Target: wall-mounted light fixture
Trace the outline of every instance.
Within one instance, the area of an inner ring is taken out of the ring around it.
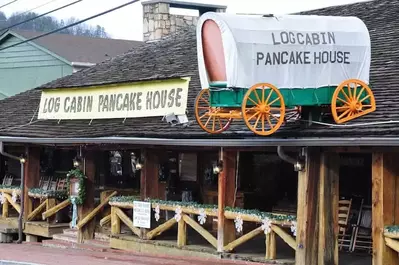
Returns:
[[[223,161],[220,161],[220,160],[215,164],[214,164],[213,168],[213,172],[214,174],[218,174],[223,171]]]
[[[80,167],[81,165],[82,160],[80,156],[78,156],[74,158],[73,161],[73,166],[76,168]]]

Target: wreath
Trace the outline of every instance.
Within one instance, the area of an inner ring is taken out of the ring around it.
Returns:
[[[75,201],[77,205],[83,205],[86,197],[86,189],[85,187],[87,178],[81,170],[76,168],[71,170],[67,173],[67,194],[70,194],[70,178],[74,177],[78,179],[79,181],[79,188],[78,195],[75,199]]]

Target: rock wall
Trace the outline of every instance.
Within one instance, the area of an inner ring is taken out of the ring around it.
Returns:
[[[170,14],[170,7],[168,3],[159,3],[147,4],[143,5],[143,41],[150,41],[159,39],[174,32],[180,28],[189,27],[195,27],[198,21],[198,17],[177,15]],[[216,12],[225,12],[225,9],[217,9]]]

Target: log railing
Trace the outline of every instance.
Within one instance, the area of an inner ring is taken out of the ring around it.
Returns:
[[[384,236],[385,240],[385,244],[392,249],[399,253],[399,226],[390,226],[385,228]]]
[[[187,243],[187,226],[189,226],[199,234],[212,246],[217,249],[217,238],[209,232],[198,222],[189,216],[194,215],[210,217],[217,217],[217,208],[199,208],[169,205],[164,205],[157,203],[151,203],[152,210],[176,211],[176,215],[149,231],[144,232],[139,228],[133,226],[133,219],[128,217],[123,211],[123,209],[133,210],[133,203],[111,201],[111,215],[102,219],[99,223],[111,222],[111,234],[116,235],[121,233],[121,222],[125,224],[133,233],[142,239],[149,240],[154,239],[177,224],[177,247],[184,247]],[[245,234],[233,241],[225,245],[223,249],[224,252],[230,252],[234,250],[239,246],[261,234],[265,234],[266,239],[266,259],[276,259],[276,234],[294,250],[296,247],[295,238],[285,231],[284,228],[295,226],[295,220],[291,218],[284,219],[284,215],[276,215],[270,214],[270,216],[279,216],[278,220],[272,218],[265,225],[263,217],[232,210],[225,210],[225,219],[235,220],[239,219],[246,222],[250,222],[260,224],[257,228]]]
[[[9,216],[9,209],[11,205],[16,211],[16,212],[20,213],[21,207],[20,203],[18,203],[18,197],[19,197],[21,193],[20,189],[4,188],[0,189],[2,209],[2,217],[4,218],[8,218]]]

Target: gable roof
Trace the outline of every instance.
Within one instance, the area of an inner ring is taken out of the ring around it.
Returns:
[[[34,43],[63,58],[71,63],[73,62],[86,63],[99,63],[116,56],[127,52],[137,46],[144,43],[140,41],[136,41],[116,39],[96,38],[92,37],[78,36],[66,34],[51,34],[32,41]],[[23,38],[26,40],[35,37],[44,33],[42,32],[23,30],[10,30],[2,35],[13,34]]]
[[[202,131],[196,123],[193,115],[194,99],[200,89],[200,84],[198,76],[196,49],[196,36],[194,30],[183,31],[168,37],[161,41],[142,45],[127,53],[71,75],[46,84],[40,88],[55,88],[93,86],[102,84],[119,83],[175,77],[191,77],[188,99],[188,119],[194,122],[191,126],[183,129],[179,126],[171,127],[158,117],[140,118],[131,119],[95,120],[89,125],[89,121],[53,121],[35,120],[30,124],[31,118],[35,117],[40,99],[40,89],[32,90],[2,101],[0,105],[0,113],[4,113],[0,118],[0,135],[13,136],[40,137],[110,137],[114,136],[130,137],[203,138],[209,139],[232,138],[246,139],[250,138],[277,139],[289,138],[293,139],[314,138],[326,138],[345,139],[352,142],[363,137],[399,137],[399,131],[399,73],[399,30],[399,19],[395,15],[399,10],[399,1],[380,0],[373,2],[365,2],[343,6],[339,6],[306,12],[302,14],[333,15],[348,15],[360,17],[369,28],[372,42],[372,55],[371,80],[377,103],[377,111],[346,125],[339,125],[327,126],[314,123],[309,127],[305,121],[283,125],[274,135],[267,137],[259,137],[250,132],[242,122],[235,120],[229,130],[219,135],[210,135]]]

